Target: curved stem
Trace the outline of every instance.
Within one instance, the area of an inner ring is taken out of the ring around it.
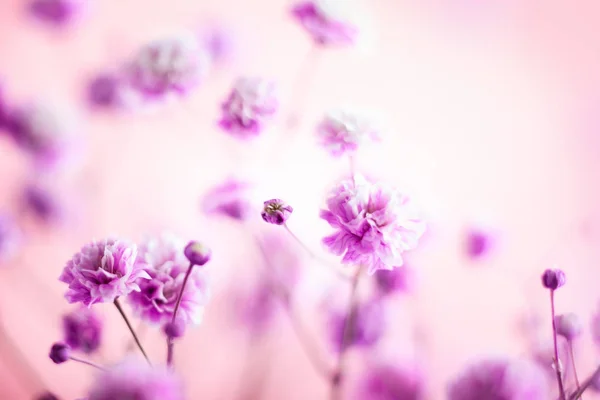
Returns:
[[[555,318],[554,290],[550,290],[551,313],[552,323],[553,338],[554,352],[554,365],[556,373],[556,377],[558,385],[560,397],[561,400],[566,400],[564,386],[562,378],[562,374],[558,352],[558,345],[556,325]]]
[[[151,363],[138,337],[136,334],[134,329],[124,311],[122,308],[118,298],[115,298],[114,303],[115,306],[124,320],[138,347],[148,363],[151,364]]]
[[[339,400],[341,397],[341,389],[344,377],[345,369],[345,361],[350,343],[350,339],[354,323],[355,313],[352,311],[355,309],[357,300],[357,291],[361,270],[361,266],[359,266],[356,271],[353,277],[347,315],[344,327],[340,352],[339,351],[336,370],[331,381],[331,400]]]
[[[567,342],[571,364],[573,372],[576,385],[576,391],[579,391],[580,387],[580,383],[578,377],[578,375],[576,369],[576,364],[574,354],[573,344],[572,340],[568,340]]]
[[[69,359],[73,361],[87,365],[103,371],[107,370],[103,367],[93,362],[79,358],[72,356],[70,356]]]
[[[183,281],[182,286],[178,295],[172,318],[172,322],[175,322],[176,318],[182,299],[185,288],[190,276],[194,266],[194,264],[190,263]],[[173,362],[174,352],[174,338],[168,336],[167,341],[167,365],[171,366]]]

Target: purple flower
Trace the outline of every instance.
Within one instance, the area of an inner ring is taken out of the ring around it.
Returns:
[[[65,297],[70,304],[80,302],[88,306],[98,303],[113,302],[117,297],[126,295],[133,291],[140,291],[139,282],[150,277],[141,263],[136,263],[137,247],[124,241],[113,239],[107,239],[100,241],[95,241],[86,245],[68,261],[61,274],[59,280],[69,285]]]
[[[211,259],[212,251],[207,247],[201,243],[197,241],[190,241],[184,249],[184,255],[192,265],[197,266],[203,266]]]
[[[546,378],[544,372],[535,363],[525,360],[486,359],[471,365],[448,386],[448,400],[455,400],[544,400],[548,399]]]
[[[235,46],[234,36],[230,30],[221,25],[213,25],[202,34],[204,45],[213,62],[224,62],[229,60],[234,52]]]
[[[314,0],[297,3],[292,9],[292,15],[308,32],[316,43],[323,46],[338,45],[351,45],[355,43],[359,32],[357,25],[346,15],[349,10],[350,5],[346,2],[333,0]]]
[[[359,146],[368,140],[379,140],[379,134],[373,125],[365,118],[359,115],[345,111],[336,111],[326,114],[322,121],[317,125],[317,132],[321,145],[333,156],[339,156],[355,152]]]
[[[246,183],[234,180],[229,180],[222,184],[213,188],[208,192],[203,201],[203,208],[205,212],[212,214],[218,214],[227,216],[235,220],[243,220],[247,218],[249,214],[250,206],[246,193],[249,185]]]
[[[34,157],[36,161],[44,165],[53,165],[64,160],[70,155],[75,155],[76,146],[79,140],[74,134],[72,117],[63,112],[43,104],[34,104],[29,106],[18,108],[10,111],[7,120],[8,128],[13,138],[20,147]]]
[[[169,235],[164,234],[158,237],[148,240],[140,246],[140,253],[135,265],[139,268],[145,270],[151,279],[147,280],[141,279],[137,281],[141,290],[130,294],[129,299],[136,313],[145,320],[154,323],[163,324],[172,320],[177,298],[181,290],[184,279],[190,263],[184,254],[185,243],[179,239]],[[185,288],[176,318],[183,320],[187,324],[200,324],[204,309],[209,296],[207,279],[205,270],[201,268],[193,268]]]
[[[142,47],[126,67],[125,74],[125,80],[131,89],[146,98],[162,98],[169,94],[173,93],[182,95],[187,93],[201,83],[208,71],[210,64],[208,56],[205,51],[194,37],[181,36],[154,41]]]
[[[375,282],[376,288],[382,295],[389,295],[396,292],[402,292],[402,293],[410,291],[412,288],[415,273],[412,267],[405,265],[404,266],[390,270],[384,270],[382,269],[375,272]]]
[[[102,321],[90,308],[82,307],[63,316],[63,331],[65,343],[69,345],[74,350],[78,350],[89,355],[94,352],[101,346],[102,332]]]
[[[29,10],[32,14],[35,17],[42,21],[48,22],[57,25],[62,25],[70,22],[79,14],[86,2],[85,0],[32,0],[29,4]]]
[[[87,94],[89,103],[94,106],[105,108],[116,107],[120,106],[124,104],[122,83],[117,75],[108,73],[99,74],[90,81]]]
[[[59,364],[66,362],[70,359],[71,351],[70,347],[67,344],[58,342],[53,344],[50,351],[49,356],[54,363]]]
[[[178,338],[183,336],[185,332],[186,326],[184,321],[180,318],[176,318],[176,320],[168,322],[163,326],[163,331],[167,337],[172,338]]]
[[[337,307],[330,310],[328,324],[331,343],[336,351],[340,351],[344,338],[346,323],[349,323],[348,334],[346,338],[346,346],[370,347],[375,344],[383,337],[385,330],[385,319],[383,307],[379,302],[373,300],[359,303],[353,309],[348,317],[346,309]]]
[[[0,215],[0,263],[8,262],[12,260],[22,245],[22,234],[14,219],[7,215]]]
[[[327,201],[327,210],[321,210],[320,216],[336,229],[335,233],[323,239],[323,243],[336,255],[343,255],[342,263],[366,266],[370,275],[379,269],[391,269],[403,265],[402,253],[406,251],[415,248],[425,229],[425,224],[418,217],[408,197],[397,191],[383,185],[370,183],[359,175],[353,180],[343,181],[333,189]]]
[[[390,363],[380,363],[368,366],[365,378],[355,399],[358,400],[419,400],[423,398],[425,393],[422,378],[417,370],[414,366],[393,365]]]
[[[184,400],[183,388],[180,379],[173,372],[164,367],[152,366],[138,359],[128,359],[103,372],[96,377],[88,394],[88,400],[109,400],[124,399],[147,400]]]
[[[222,115],[219,125],[225,130],[241,137],[257,136],[263,129],[266,122],[277,111],[278,103],[275,93],[275,87],[273,83],[259,78],[249,78],[246,77],[238,79],[228,97],[221,107]]]
[[[265,222],[277,225],[283,225],[291,215],[293,208],[282,201],[284,200],[276,199],[270,199],[272,200],[265,201],[263,209],[261,213],[262,218]]]
[[[473,259],[481,258],[483,256],[488,253],[492,246],[494,241],[492,235],[488,232],[481,229],[473,229],[467,232],[466,241],[466,252],[469,257]]]
[[[582,332],[583,328],[581,322],[579,318],[576,314],[572,313],[565,314],[557,315],[555,317],[556,333],[561,336],[570,341],[574,339],[579,336]]]
[[[542,283],[544,287],[551,290],[555,290],[563,286],[566,282],[566,277],[563,271],[559,269],[547,269],[542,276]]]
[[[27,210],[44,222],[52,222],[61,220],[67,213],[63,198],[55,191],[54,186],[47,182],[36,181],[29,184],[24,188],[23,195],[23,203]]]

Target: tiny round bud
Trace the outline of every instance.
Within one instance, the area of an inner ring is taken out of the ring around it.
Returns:
[[[279,225],[283,225],[287,220],[290,216],[293,211],[293,208],[285,203],[280,199],[273,199],[265,201],[261,215],[264,221],[268,223]]]
[[[46,392],[42,394],[38,396],[37,396],[35,400],[59,400],[59,398],[55,395],[49,392]]]
[[[194,265],[202,266],[207,263],[210,259],[212,254],[210,249],[201,243],[196,241],[190,241],[183,251],[187,259]]]
[[[179,318],[174,321],[169,322],[164,325],[163,331],[167,337],[172,338],[178,338],[183,336],[185,332],[185,322]]]
[[[551,290],[555,290],[562,286],[566,283],[566,277],[563,271],[559,269],[547,269],[542,276],[542,282],[544,287]]]
[[[581,334],[583,328],[580,320],[575,313],[568,313],[566,314],[556,315],[555,318],[556,331],[558,335],[562,336],[568,340],[573,340]]]
[[[50,351],[49,356],[52,361],[57,364],[63,363],[69,360],[71,351],[70,347],[64,343],[60,342],[56,342],[58,343],[53,344]]]

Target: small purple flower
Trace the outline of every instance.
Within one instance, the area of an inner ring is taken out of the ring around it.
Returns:
[[[378,292],[384,295],[389,295],[398,292],[404,293],[409,291],[412,289],[415,272],[412,267],[405,265],[404,266],[390,270],[385,270],[381,269],[375,272],[375,285]]]
[[[32,0],[29,4],[29,10],[33,16],[39,19],[39,20],[57,25],[63,25],[72,21],[75,17],[79,15],[86,4],[86,0]]]
[[[22,244],[22,234],[14,219],[7,215],[0,215],[0,263],[9,262],[16,255]]]
[[[108,73],[98,75],[91,80],[87,89],[88,100],[91,105],[103,108],[111,108],[121,106],[124,104],[122,83],[120,79],[117,75]]]
[[[366,266],[370,275],[380,269],[392,269],[403,265],[402,253],[416,247],[418,240],[425,231],[425,224],[418,217],[408,197],[395,190],[381,184],[368,183],[362,176],[356,176],[353,180],[343,181],[333,189],[327,201],[327,210],[321,210],[320,216],[336,229],[335,233],[323,239],[323,243],[336,255],[343,255],[342,263]]]
[[[350,6],[348,2],[332,0],[311,0],[298,3],[292,8],[292,15],[308,32],[317,44],[325,46],[352,45],[356,42],[359,31],[358,27],[347,14]]]
[[[196,241],[190,241],[186,246],[184,250],[184,254],[191,264],[195,266],[203,266],[211,259],[212,251],[207,247],[200,242]]]
[[[234,180],[229,180],[222,184],[213,188],[208,192],[203,201],[203,208],[205,212],[212,214],[218,214],[227,216],[235,220],[244,220],[248,217],[250,210],[250,204],[248,200],[247,192],[249,187],[247,183]]]
[[[49,356],[54,363],[59,364],[66,362],[70,359],[71,351],[70,347],[67,344],[58,342],[53,344],[50,351]]]
[[[8,129],[16,143],[24,150],[33,156],[35,160],[44,165],[54,165],[65,160],[68,156],[75,155],[79,139],[75,135],[72,117],[65,112],[40,103],[11,110],[7,118]]]
[[[59,280],[69,285],[65,297],[69,303],[81,303],[90,306],[96,303],[113,302],[116,298],[140,290],[139,282],[151,278],[140,263],[136,263],[137,247],[124,241],[113,239],[107,239],[100,241],[95,241],[86,245],[68,261],[61,274]]]
[[[96,377],[88,394],[88,400],[107,400],[124,399],[147,400],[185,400],[181,379],[170,370],[164,367],[152,366],[138,359],[127,359],[122,362],[101,373]]]
[[[543,370],[535,363],[525,360],[486,359],[471,365],[448,386],[448,400],[480,400],[484,399],[497,400],[548,400],[546,377]]]
[[[394,365],[390,363],[380,363],[368,366],[365,378],[355,399],[358,400],[419,400],[424,398],[425,392],[421,375],[417,369],[413,366]]]
[[[472,259],[476,259],[480,258],[488,253],[492,247],[494,242],[493,236],[488,232],[481,229],[472,229],[467,232],[466,239],[466,252],[468,256]]]
[[[140,253],[135,264],[136,267],[142,269],[150,276],[150,280],[141,279],[137,281],[141,290],[130,294],[128,298],[136,313],[145,320],[153,323],[164,324],[172,320],[177,298],[181,290],[185,276],[190,263],[184,254],[185,243],[178,238],[164,234],[158,237],[148,240],[140,246]],[[209,296],[207,277],[204,268],[193,268],[184,290],[180,306],[176,317],[186,324],[200,324],[203,312]]]
[[[284,225],[291,215],[293,208],[282,201],[284,200],[276,199],[270,199],[272,200],[265,201],[263,209],[261,213],[262,218],[265,222],[277,225]]]
[[[214,25],[207,29],[202,34],[204,45],[213,62],[220,63],[230,60],[235,50],[235,42],[233,33],[227,28],[221,25]]]
[[[383,336],[386,328],[384,311],[381,303],[373,300],[357,304],[352,310],[349,316],[346,314],[347,310],[336,307],[330,311],[329,319],[330,339],[335,350],[340,351],[344,338],[346,323],[350,323],[346,342],[346,346],[369,347],[376,344]]]
[[[582,323],[577,315],[573,313],[568,313],[564,314],[556,315],[555,317],[556,333],[561,336],[570,341],[581,335],[583,328]]]
[[[96,313],[87,307],[82,307],[63,316],[63,331],[65,343],[69,345],[75,351],[79,350],[87,354],[91,354],[98,350],[101,344],[102,334],[102,322]]]
[[[364,143],[369,140],[379,140],[379,134],[373,125],[364,117],[357,114],[346,111],[335,111],[327,114],[317,126],[317,133],[321,144],[332,156],[337,157],[346,154],[350,154],[354,152]]]
[[[183,95],[200,84],[208,72],[210,65],[209,57],[196,39],[188,36],[183,36],[157,40],[142,47],[128,64],[125,71],[125,80],[131,89],[146,98],[157,99],[173,93]]]
[[[60,221],[67,213],[63,198],[55,190],[53,186],[47,182],[36,181],[29,184],[24,188],[23,195],[23,204],[29,212],[42,221],[47,223],[51,222]]]
[[[168,322],[163,326],[163,331],[167,337],[172,338],[179,338],[183,336],[185,332],[186,326],[185,322],[180,318],[176,318],[176,320]]]
[[[222,115],[219,124],[224,130],[241,137],[249,137],[258,135],[263,130],[265,123],[276,113],[278,106],[278,102],[275,93],[275,87],[273,83],[259,78],[250,78],[244,77],[237,80],[234,85],[233,88],[225,102],[221,105]]]
[[[566,277],[563,271],[559,269],[547,269],[542,276],[542,283],[544,287],[551,290],[555,290],[563,286],[566,282]]]

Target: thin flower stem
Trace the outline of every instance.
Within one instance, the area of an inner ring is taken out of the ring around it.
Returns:
[[[578,390],[577,390],[569,396],[569,400],[575,400],[580,399],[583,394],[593,383],[598,377],[600,374],[600,365],[581,385]]]
[[[134,329],[124,311],[122,308],[118,298],[115,298],[114,303],[115,306],[124,320],[130,332],[138,347],[148,363],[148,364],[152,365]]]
[[[142,322],[141,321],[136,329],[137,336],[140,338],[140,341],[144,335],[146,329],[148,325],[147,325]],[[136,345],[136,341],[132,338],[128,343],[125,350],[128,353],[132,351]]]
[[[275,284],[271,285],[271,289],[281,303],[290,321],[291,327],[304,351],[315,370],[329,380],[331,376],[331,369],[321,357],[318,348],[315,343],[311,338],[307,330],[302,322],[293,312],[290,306],[290,295],[286,288],[285,289],[278,280]],[[273,267],[267,253],[258,239],[255,239],[256,244],[259,249],[267,267],[271,271],[267,272],[273,274]]]
[[[576,385],[577,392],[580,388],[580,384],[576,368],[576,365],[574,353],[573,344],[572,340],[568,340],[567,342],[571,364],[573,372]]]
[[[70,356],[69,359],[73,361],[87,365],[95,368],[99,370],[103,371],[107,370],[105,368],[93,362],[75,357],[74,356]]]
[[[346,280],[350,279],[350,276],[340,270],[338,266],[330,263],[322,259],[315,254],[308,246],[304,244],[304,242],[295,235],[288,226],[287,224],[283,224],[285,230],[289,233],[296,243],[298,243],[306,252],[310,257],[330,267],[336,275],[341,278]]]
[[[182,286],[178,295],[177,299],[172,318],[172,322],[175,322],[178,310],[179,310],[185,288],[190,276],[194,266],[194,264],[190,263],[183,281]],[[169,336],[167,339],[167,365],[170,366],[173,364],[174,350],[174,338]]]
[[[566,400],[566,397],[562,378],[562,374],[559,357],[558,350],[558,345],[555,315],[554,290],[550,290],[551,313],[552,323],[553,338],[554,352],[554,365],[556,373],[556,377],[558,385],[560,397],[561,400]]]
[[[346,320],[345,321],[340,351],[338,355],[337,367],[331,381],[331,391],[330,400],[341,400],[341,390],[345,372],[347,351],[350,345],[350,338],[355,320],[354,322],[355,315],[354,310],[356,306],[358,290],[359,279],[362,271],[361,266],[359,266],[353,276]]]

